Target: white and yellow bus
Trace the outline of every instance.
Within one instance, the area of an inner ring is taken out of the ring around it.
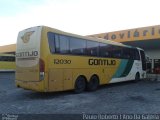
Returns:
[[[19,32],[17,41],[16,60],[16,86],[26,89],[42,92],[48,92],[69,90],[73,90],[77,93],[83,92],[85,90],[96,90],[99,85],[112,83],[131,80],[137,80],[145,78],[146,74],[145,69],[145,54],[142,49],[133,47],[127,46],[123,44],[101,39],[93,38],[86,37],[68,33],[55,29],[49,27],[41,26],[29,28]]]
[[[15,61],[15,55],[11,54],[8,54],[0,53],[0,72],[8,72],[6,71],[10,72],[15,71],[15,66],[16,68]]]

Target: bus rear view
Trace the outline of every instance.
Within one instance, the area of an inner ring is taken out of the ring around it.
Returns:
[[[20,32],[19,32],[17,40],[16,59],[16,85],[17,87],[21,87],[26,89],[30,89],[39,91],[43,91],[44,89],[44,85],[43,81],[44,77],[44,66],[43,62],[40,58],[40,53],[41,35],[42,27],[34,27],[32,28],[26,29]]]
[[[145,77],[145,54],[142,49],[136,48],[107,40],[96,39],[65,32],[52,28],[44,26],[34,27],[24,30],[19,33],[17,42],[16,59],[16,83],[17,87],[19,87],[39,92],[53,92],[58,91],[73,90],[78,93],[88,90],[93,91],[97,89],[99,85],[125,81],[130,80],[139,80]]]

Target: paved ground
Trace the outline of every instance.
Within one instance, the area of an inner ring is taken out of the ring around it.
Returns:
[[[81,114],[83,113],[106,114],[160,114],[160,82],[156,81],[141,81],[136,83],[134,82],[117,83],[115,84],[107,85],[100,87],[97,91],[93,92],[86,92],[79,94],[75,94],[71,91],[54,93],[38,93],[21,89],[22,88],[16,88],[14,83],[15,77],[14,73],[0,73],[0,113],[5,114],[5,113],[16,114]]]

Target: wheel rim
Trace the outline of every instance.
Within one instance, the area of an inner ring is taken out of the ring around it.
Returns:
[[[92,91],[97,89],[98,85],[99,85],[99,81],[97,77],[96,76],[92,76],[89,83],[88,84],[88,90]]]
[[[80,78],[77,78],[75,86],[75,91],[76,93],[80,93],[84,91],[86,87],[86,83],[84,78],[82,77],[78,77]]]
[[[135,79],[135,80],[139,80],[140,78],[138,73],[137,72]]]
[[[79,80],[78,79],[76,86],[78,89],[82,89],[85,88],[85,84],[83,79]]]
[[[96,89],[98,85],[98,81],[97,78],[94,77],[92,80],[91,85],[94,89]]]

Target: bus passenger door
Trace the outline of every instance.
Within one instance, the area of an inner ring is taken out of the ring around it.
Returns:
[[[63,89],[66,90],[72,89],[73,84],[72,79],[72,70],[70,69],[64,69],[63,72],[64,76],[63,81],[64,79],[63,84]]]
[[[144,51],[140,50],[141,57],[142,65],[142,70],[146,70],[146,60]]]
[[[100,84],[106,84],[110,81],[111,77],[110,73],[110,69],[107,68],[109,67],[104,67],[101,69],[98,70],[101,71],[100,74]]]
[[[105,73],[107,84],[112,78],[113,72],[113,68],[111,67],[106,67],[105,69]]]
[[[63,89],[63,69],[50,69],[49,72],[49,91],[62,91]]]

